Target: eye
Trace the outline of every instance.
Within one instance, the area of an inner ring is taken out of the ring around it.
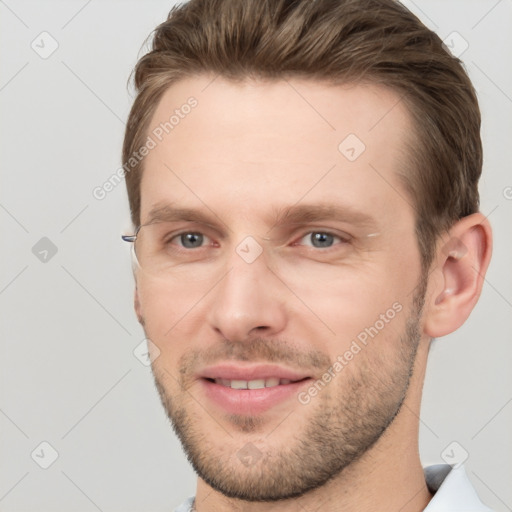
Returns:
[[[184,232],[173,237],[170,242],[176,241],[176,244],[187,249],[191,249],[198,248],[202,247],[204,242],[210,239],[201,233],[197,232]]]
[[[298,243],[302,245],[310,246],[316,248],[329,248],[338,243],[347,243],[347,240],[337,235],[328,232],[320,231],[314,231],[307,234],[300,239]]]

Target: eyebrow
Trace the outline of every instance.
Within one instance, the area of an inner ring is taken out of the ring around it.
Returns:
[[[271,231],[280,225],[289,225],[304,224],[328,220],[344,222],[362,227],[372,227],[377,226],[377,219],[369,214],[354,208],[353,206],[329,203],[331,204],[307,204],[295,205],[274,211],[275,220],[272,226]]]
[[[175,207],[171,204],[156,204],[150,211],[148,215],[148,219],[144,224],[150,224],[158,222],[167,222],[186,221],[206,225],[213,228],[218,228],[218,224],[226,224],[211,210],[211,215],[202,212],[202,211],[190,208],[179,208]],[[212,222],[212,216],[217,217],[218,222]]]
[[[329,220],[348,223],[361,227],[374,227],[378,224],[376,218],[351,206],[337,204],[308,204],[294,205],[278,209],[274,208],[268,233],[280,226],[298,225]],[[171,204],[156,204],[149,212],[148,219],[144,224],[150,224],[158,222],[165,222],[188,221],[208,226],[218,230],[220,224],[227,225],[211,209],[209,214],[197,209],[175,207]]]

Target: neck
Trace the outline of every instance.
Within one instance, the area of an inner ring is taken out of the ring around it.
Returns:
[[[298,510],[320,510],[326,512],[420,512],[424,510],[431,498],[425,480],[419,456],[418,443],[419,415],[421,395],[428,347],[425,342],[417,355],[416,365],[404,403],[399,413],[378,442],[361,457],[321,487],[308,492],[301,497],[277,502],[250,502],[229,498],[216,491],[200,478],[198,481],[195,506],[197,512],[294,512]]]

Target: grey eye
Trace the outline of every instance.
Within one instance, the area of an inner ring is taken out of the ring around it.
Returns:
[[[313,232],[304,237],[304,238],[308,239],[312,246],[318,248],[324,248],[332,246],[336,237],[331,234],[323,232]]]
[[[201,247],[204,241],[204,237],[201,233],[191,232],[183,233],[179,236],[179,240],[181,245],[186,248],[196,248]]]

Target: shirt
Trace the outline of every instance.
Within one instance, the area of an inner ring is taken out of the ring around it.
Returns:
[[[493,511],[482,503],[467,476],[465,471],[464,466],[453,467],[449,465],[440,464],[440,465],[429,466],[424,469],[427,486],[433,497],[423,512],[491,512]],[[190,512],[193,508],[194,497],[190,497],[177,508],[174,512]]]
[[[467,476],[465,471],[464,466],[453,467],[441,464],[428,467],[424,469],[426,482],[430,492],[435,494],[423,512],[491,512],[493,511],[482,503]]]

